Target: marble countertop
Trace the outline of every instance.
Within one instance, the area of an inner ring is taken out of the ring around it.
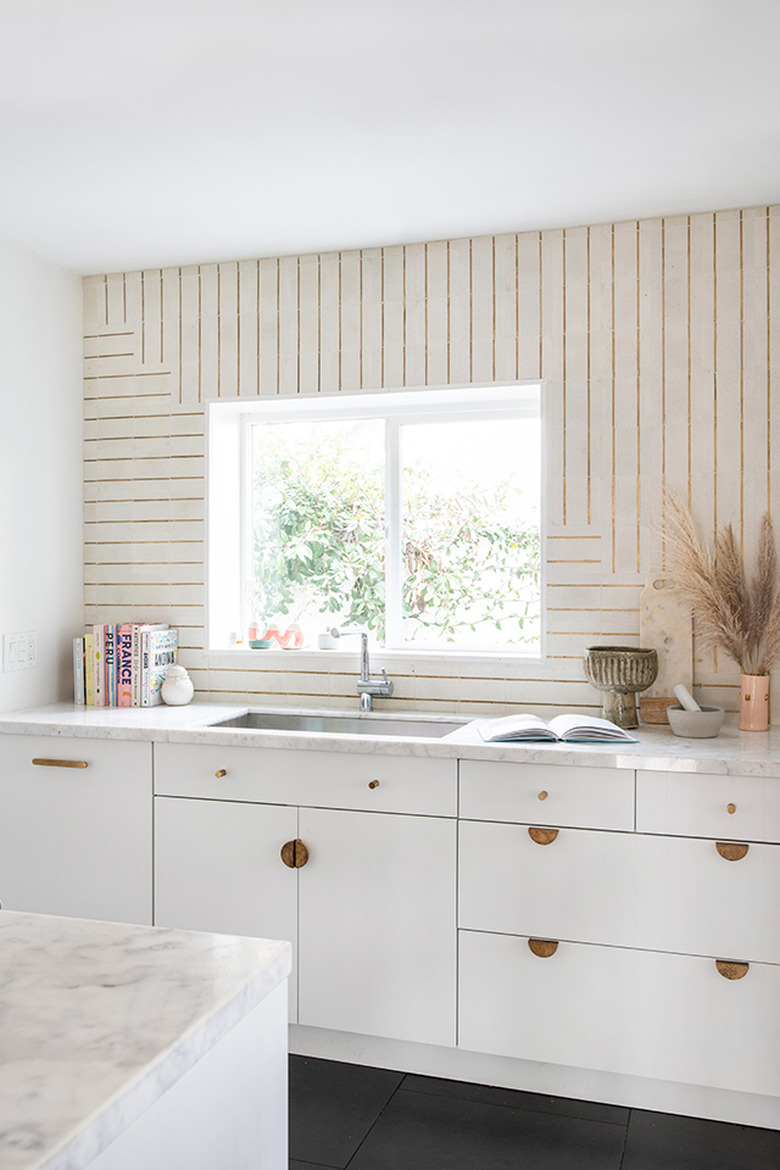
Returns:
[[[719,735],[712,739],[683,739],[675,736],[667,725],[642,725],[636,733],[637,744],[483,743],[474,720],[440,738],[372,736],[368,720],[366,736],[316,732],[261,731],[210,726],[215,720],[232,718],[251,710],[292,711],[311,714],[313,708],[278,708],[199,703],[182,707],[124,708],[95,708],[65,703],[0,714],[0,734],[29,734],[80,738],[201,743],[287,749],[507,761],[689,772],[736,774],[780,777],[780,726],[765,732],[739,732],[735,716],[727,719]],[[457,715],[428,715],[421,711],[405,712],[391,708],[379,712],[379,718],[415,717],[464,724]],[[325,713],[358,716],[357,710],[339,711],[328,708]]]
[[[290,943],[0,911],[0,1164],[4,1170],[67,1170],[89,1163],[288,976],[291,964]]]

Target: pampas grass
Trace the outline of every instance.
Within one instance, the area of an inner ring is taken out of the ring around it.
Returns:
[[[738,664],[743,674],[766,675],[780,655],[780,592],[777,576],[777,556],[770,514],[764,515],[761,524],[756,572],[748,581],[731,525],[716,534],[715,555],[711,554],[698,537],[690,512],[676,496],[668,495],[663,534],[667,547],[667,568],[674,578],[680,594],[691,606],[696,620],[697,633],[705,645],[717,645]]]

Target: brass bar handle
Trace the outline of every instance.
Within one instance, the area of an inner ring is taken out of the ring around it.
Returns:
[[[303,841],[299,839],[295,839],[287,842],[282,847],[280,853],[281,859],[288,868],[301,868],[309,861],[309,853],[307,848]]]
[[[532,840],[539,845],[549,845],[558,837],[559,829],[547,829],[535,827],[528,827],[528,833]]]
[[[749,845],[745,843],[716,842],[716,849],[720,856],[726,860],[732,862],[738,861],[745,857],[749,850]]]
[[[88,767],[87,761],[44,758],[32,758],[32,764],[36,766],[54,767],[75,768],[84,769]]]
[[[226,769],[220,769],[215,772],[215,778],[219,779],[225,777],[227,773]]]
[[[543,958],[549,958],[556,952],[559,944],[558,941],[528,938],[528,946],[532,953],[538,957]]]
[[[743,978],[747,973],[749,969],[749,964],[745,962],[734,962],[730,961],[716,960],[716,967],[721,976],[730,980],[737,980]]]

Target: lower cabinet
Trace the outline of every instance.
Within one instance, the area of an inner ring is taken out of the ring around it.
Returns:
[[[455,919],[455,819],[159,796],[155,800],[155,923],[172,927],[283,938],[294,943],[294,966],[290,986],[290,1020],[317,1027],[444,1045],[455,1045],[456,928]],[[287,852],[287,865],[280,854],[286,842],[302,842]]]
[[[152,744],[140,742],[118,742],[49,736],[1,735],[0,740],[0,897],[3,909],[150,925],[152,920]]]
[[[758,963],[727,964],[706,958],[565,942],[552,943],[515,936],[460,931],[460,970],[459,1043],[465,1049],[564,1065],[768,1095],[780,1095],[780,1069],[776,1040],[780,1026],[780,967]]]

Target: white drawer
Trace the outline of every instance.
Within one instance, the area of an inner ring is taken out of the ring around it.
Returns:
[[[155,745],[155,794],[215,799],[427,815],[456,816],[457,807],[456,764],[455,760],[296,750],[265,749],[254,747],[161,743]]]
[[[740,860],[729,860],[719,852],[715,841],[562,828],[550,844],[536,844],[525,827],[462,821],[459,832],[459,925],[466,929],[548,937],[689,954],[741,956],[751,960],[780,963],[780,846],[751,843]]]
[[[460,765],[461,818],[511,822],[537,825],[568,826],[632,830],[634,823],[634,771],[604,768],[463,760]]]
[[[780,778],[698,774],[642,770],[637,773],[637,830],[644,832],[738,840],[780,842]]]
[[[719,972],[714,959],[656,953],[561,942],[550,957],[540,958],[530,950],[527,938],[460,931],[459,1046],[464,1049],[550,1063],[770,1095],[780,1094],[780,1069],[776,1040],[780,1023],[780,967],[752,963],[742,979],[726,979]]]

